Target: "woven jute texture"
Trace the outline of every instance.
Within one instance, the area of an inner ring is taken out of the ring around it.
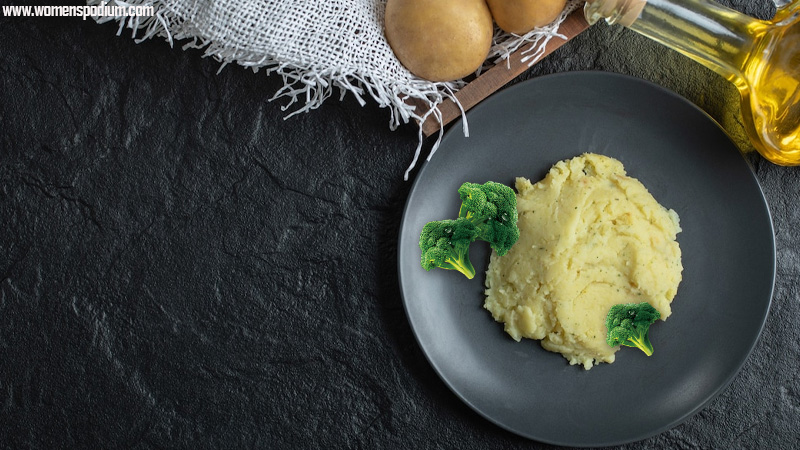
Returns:
[[[422,123],[430,115],[440,121],[438,105],[465,85],[463,81],[435,83],[414,77],[395,57],[383,34],[385,0],[150,0],[112,1],[87,0],[89,6],[153,6],[154,16],[97,16],[97,22],[118,21],[120,35],[128,30],[137,42],[155,37],[164,38],[171,45],[200,49],[221,63],[220,71],[226,64],[233,63],[283,77],[284,86],[278,92],[269,94],[268,100],[283,99],[287,117],[315,109],[334,94],[354,96],[362,105],[371,100],[391,111],[389,125],[393,129],[404,123]],[[506,34],[497,28],[486,66],[498,63],[523,46],[528,46],[528,62],[536,62],[549,39],[558,36],[558,27],[568,14],[584,3],[579,0],[569,0],[563,14],[551,24],[521,36]],[[405,176],[416,165],[422,148],[423,136],[420,126],[419,141]],[[406,102],[409,97],[425,102],[430,107],[421,113]],[[441,132],[427,157],[432,156],[438,146]],[[465,135],[469,129],[463,120]]]

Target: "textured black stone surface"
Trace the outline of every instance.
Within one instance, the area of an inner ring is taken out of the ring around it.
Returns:
[[[400,448],[521,449],[546,447],[506,432],[470,410],[443,385],[417,346],[403,310],[396,277],[396,236],[410,182],[401,180],[417,141],[413,125],[390,132],[388,112],[370,104],[362,108],[350,97],[285,121],[281,102],[267,101],[281,85],[280,79],[229,65],[217,75],[219,64],[195,50],[184,51],[156,40],[135,44],[126,33],[117,38],[115,25],[70,19],[0,18],[0,448]],[[749,155],[774,216],[777,247],[777,281],[772,310],[758,345],[734,382],[704,410],[672,430],[623,448],[799,448],[800,281],[800,170],[778,167]],[[743,143],[735,90],[716,75],[626,30],[601,24],[590,29],[519,79],[568,70],[598,69],[641,76],[678,92],[705,109]],[[726,2],[761,19],[772,15],[769,0]]]

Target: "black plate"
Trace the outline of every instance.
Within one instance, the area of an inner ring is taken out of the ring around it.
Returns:
[[[470,407],[498,425],[520,435],[547,443],[576,446],[612,445],[639,440],[671,428],[697,412],[730,383],[754,347],[769,311],[775,275],[775,247],[769,210],[753,172],[730,139],[710,117],[678,95],[641,79],[601,72],[572,72],[537,78],[503,90],[468,113],[471,137],[464,138],[459,124],[446,134],[436,154],[420,171],[407,202],[399,238],[399,276],[406,311],[420,347],[445,383]],[[488,246],[475,243],[470,254],[478,275],[470,281],[458,272],[436,269],[428,273],[420,267],[419,233],[427,221],[457,217],[459,202],[457,191],[462,182],[499,181],[511,186],[518,175],[538,181],[555,162],[587,152],[601,153],[621,160],[629,175],[638,178],[661,204],[678,212],[683,230],[677,237],[683,253],[684,273],[670,318],[650,329],[656,353],[650,358],[633,348],[621,349],[614,364],[602,364],[588,371],[571,365],[559,354],[544,351],[536,340],[513,341],[482,307]]]

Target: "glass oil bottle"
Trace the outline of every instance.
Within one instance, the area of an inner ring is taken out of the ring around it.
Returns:
[[[772,20],[766,21],[755,19],[709,0],[588,0],[583,11],[590,24],[604,18],[609,24],[620,24],[675,50],[710,68],[733,83],[741,95],[744,127],[756,150],[769,161],[781,165],[800,165],[800,0],[779,2],[777,13]]]

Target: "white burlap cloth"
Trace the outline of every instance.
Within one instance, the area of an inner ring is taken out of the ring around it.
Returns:
[[[224,64],[233,63],[282,76],[285,85],[268,100],[287,99],[284,109],[288,117],[317,108],[338,90],[341,98],[350,92],[362,105],[370,98],[390,111],[390,129],[411,121],[421,123],[430,115],[441,118],[437,106],[446,98],[452,98],[464,82],[433,83],[414,76],[402,66],[393,53],[384,36],[383,29],[385,0],[143,0],[115,1],[87,0],[87,5],[128,6],[154,6],[155,15],[148,17],[96,17],[99,22],[117,20],[120,33],[129,28],[134,38],[139,41],[157,36],[165,38],[172,45],[179,42],[184,48],[192,47],[204,49],[206,56],[211,56]],[[529,63],[533,63],[540,57],[546,43],[558,33],[558,28],[568,13],[580,6],[583,0],[569,0],[564,12],[554,23],[521,36],[496,31],[487,66],[497,62],[523,46],[529,46]],[[405,102],[409,96],[426,102],[431,108],[421,113]],[[416,164],[421,153],[423,137],[421,127],[419,143],[404,178]],[[438,144],[437,139],[427,158],[432,156]],[[464,133],[469,134],[464,120]]]

